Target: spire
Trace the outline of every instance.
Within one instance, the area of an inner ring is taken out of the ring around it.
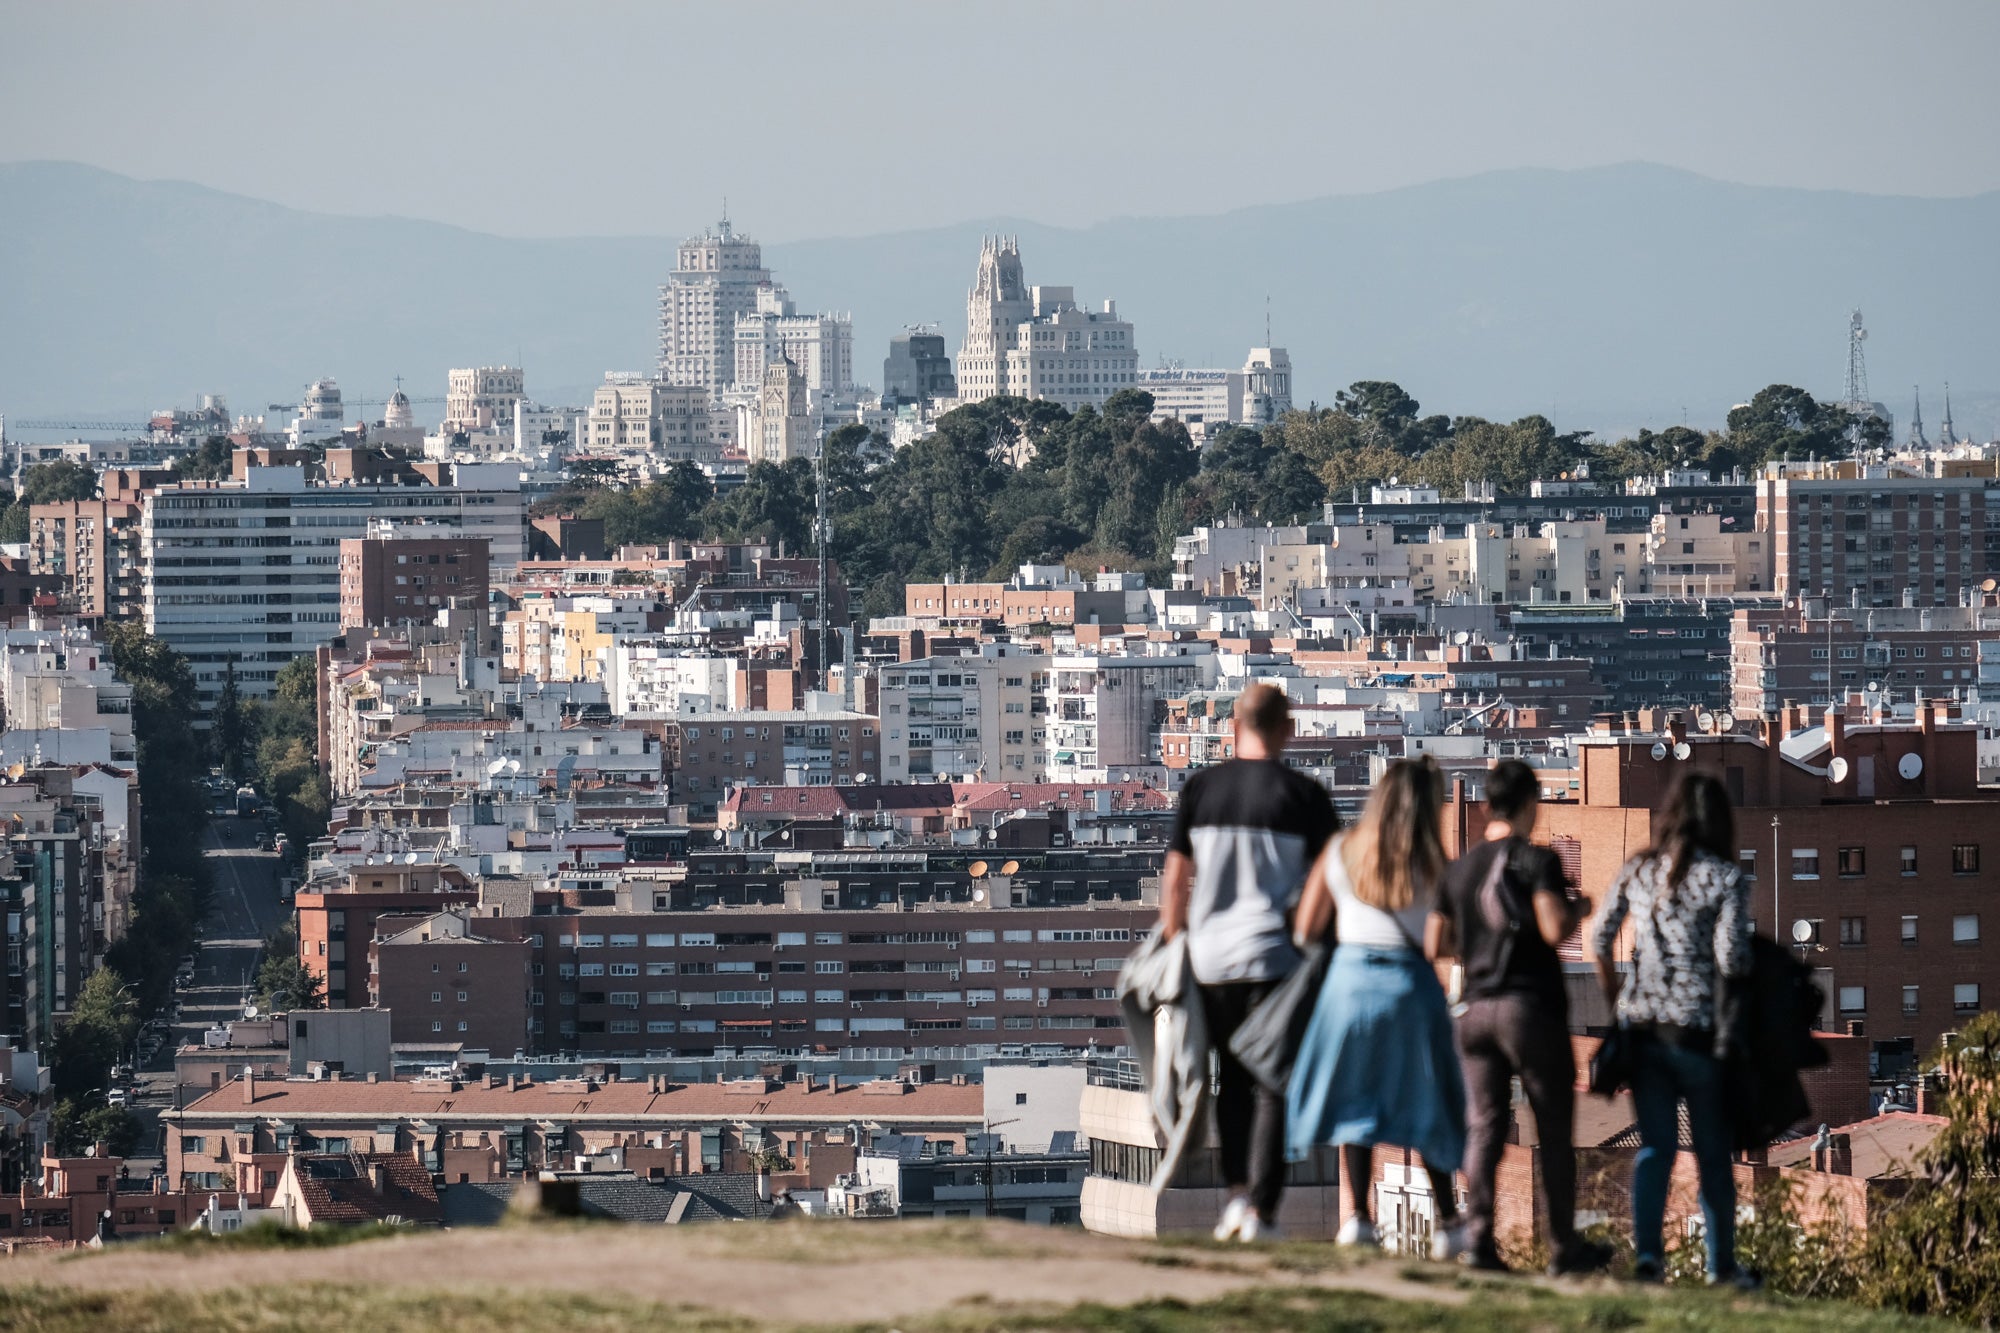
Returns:
[[[1921,411],[1920,387],[1913,386],[1914,404],[1909,444],[1916,448],[1925,448],[1929,445],[1925,435]]]
[[[1944,386],[1944,410],[1939,444],[1948,447],[1957,444],[1951,413],[1948,381]]]

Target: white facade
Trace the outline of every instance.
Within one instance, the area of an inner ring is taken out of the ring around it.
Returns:
[[[524,554],[524,511],[518,466],[457,465],[452,486],[308,486],[301,468],[252,467],[245,481],[166,485],[145,497],[141,533],[142,586],[147,630],[189,658],[203,707],[211,706],[220,692],[225,664],[234,662],[239,689],[246,698],[267,695],[280,667],[339,634],[339,542],[365,536],[371,518],[439,524],[488,540],[494,579],[502,580],[517,567]]]
[[[785,288],[774,284],[758,289],[756,310],[736,317],[734,340],[734,385],[739,392],[756,392],[763,384],[767,368],[785,359],[790,361],[802,371],[808,388],[816,394],[842,398],[854,394],[852,318],[845,314],[799,314]]]
[[[578,450],[592,454],[646,455],[662,461],[710,461],[722,451],[715,427],[718,414],[711,410],[708,390],[700,385],[678,385],[634,375],[610,373],[594,393]]]
[[[344,408],[339,387],[332,378],[323,378],[310,385],[295,417],[288,428],[290,443],[295,447],[305,443],[334,439],[344,430]]]
[[[1023,651],[1010,644],[986,643],[979,656],[930,658],[884,665],[881,671],[882,777],[886,783],[961,781],[1041,782],[1046,769],[1044,696],[1050,659],[1044,654]]]
[[[730,709],[737,658],[694,654],[658,639],[635,638],[614,643],[605,656],[602,676],[612,713],[622,716],[689,716]]]
[[[524,395],[524,372],[518,367],[481,367],[449,370],[444,432],[496,429],[512,433],[518,407]]]
[[[1081,309],[1071,287],[1026,286],[1017,243],[1011,239],[984,241],[974,285],[968,296],[967,336],[959,355],[957,381],[960,401],[971,402],[1001,395],[1048,399],[1074,411],[1086,405],[1100,405],[1112,394],[1135,385],[1138,370],[1133,325],[1118,318],[1114,301],[1105,301],[1099,311]]]
[[[811,400],[805,377],[791,361],[781,360],[765,368],[761,389],[754,405],[754,414],[743,433],[749,461],[781,463],[793,458],[812,457],[816,448],[817,424],[811,410]]]
[[[1179,366],[1165,366],[1139,372],[1135,386],[1154,396],[1153,419],[1162,421],[1172,419],[1181,421],[1195,440],[1203,442],[1222,425],[1264,426],[1271,424],[1291,410],[1291,365],[1286,348],[1253,348],[1241,370],[1184,368]]]
[[[716,228],[681,242],[677,266],[661,289],[659,374],[668,384],[701,386],[713,397],[729,384],[734,375],[736,318],[756,312],[759,289],[770,284],[770,272],[762,266],[760,245],[733,232],[726,218]]]

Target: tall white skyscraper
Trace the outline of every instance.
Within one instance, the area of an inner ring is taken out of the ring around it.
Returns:
[[[676,267],[660,290],[660,378],[671,384],[704,386],[713,397],[729,386],[735,375],[736,322],[739,316],[757,312],[759,288],[770,283],[770,272],[762,266],[760,245],[733,232],[726,217],[715,228],[681,242]]]
[[[854,392],[852,323],[848,314],[800,314],[785,287],[770,284],[759,289],[755,311],[736,318],[734,381],[738,393],[758,392],[764,384],[767,367],[788,359],[804,375],[807,387],[820,396],[846,397]]]
[[[984,241],[974,286],[969,293],[967,335],[958,360],[958,389],[961,400],[972,401],[1003,395],[1052,400],[1073,411],[1087,405],[1100,405],[1113,393],[1133,385],[1138,371],[1133,326],[1118,317],[1115,302],[1107,300],[1099,310],[1085,310],[1076,302],[1073,287],[1026,286],[1017,242],[1010,237]]]

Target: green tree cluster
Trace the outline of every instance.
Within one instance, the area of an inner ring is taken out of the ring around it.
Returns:
[[[190,950],[211,901],[210,875],[201,848],[210,801],[203,787],[202,748],[190,723],[196,712],[196,686],[186,660],[134,622],[110,621],[104,631],[114,670],[133,690],[133,719],[141,800],[141,861],[129,930],[110,950],[106,961],[130,983],[141,1013],[156,1012],[169,1001],[177,961]]]
[[[303,656],[292,659],[277,673],[271,700],[247,712],[246,733],[255,738],[254,767],[257,788],[276,811],[294,854],[302,856],[307,845],[325,834],[331,811],[331,790],[319,766],[317,751],[317,663],[313,657]]]
[[[1532,481],[1583,471],[1608,482],[1678,467],[1753,468],[1768,459],[1844,454],[1855,440],[1882,444],[1882,427],[1788,386],[1770,385],[1730,415],[1728,429],[1705,434],[1679,426],[1604,443],[1533,414],[1511,422],[1430,414],[1400,384],[1369,380],[1339,391],[1332,406],[1293,411],[1264,429],[1223,428],[1199,452],[1177,421],[1153,422],[1151,396],[1131,389],[1072,414],[1049,402],[1000,397],[966,405],[940,418],[935,433],[898,451],[860,425],[845,426],[826,437],[826,468],[834,554],[869,615],[899,612],[906,580],[1003,576],[1024,563],[1137,566],[1158,577],[1168,569],[1174,538],[1195,526],[1237,519],[1284,523],[1314,520],[1326,500],[1345,502],[1390,479],[1432,485],[1455,497],[1470,483],[1489,483],[1500,493],[1523,493]],[[752,464],[742,485],[720,496],[696,466],[684,462],[647,486],[619,488],[612,469],[573,468],[571,484],[537,509],[601,518],[613,545],[695,537],[770,540],[792,553],[811,554],[816,480],[810,460]]]
[[[194,449],[173,460],[172,469],[176,481],[215,481],[228,479],[232,474],[233,445],[224,436],[210,436]]]
[[[287,919],[276,928],[264,943],[264,953],[254,980],[253,996],[264,1011],[274,1013],[323,1007],[325,998],[320,980],[303,966],[299,958],[297,929],[294,920]]]

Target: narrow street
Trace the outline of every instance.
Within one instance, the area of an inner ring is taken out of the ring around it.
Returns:
[[[191,983],[178,991],[179,1013],[170,1038],[138,1072],[138,1088],[131,1107],[144,1124],[140,1153],[130,1161],[133,1174],[139,1177],[160,1163],[159,1112],[172,1108],[174,1095],[173,1051],[181,1044],[200,1044],[207,1028],[240,1016],[265,937],[284,919],[285,908],[280,898],[281,856],[256,849],[263,823],[217,814],[205,833],[206,853],[214,876],[215,898],[197,953]]]

